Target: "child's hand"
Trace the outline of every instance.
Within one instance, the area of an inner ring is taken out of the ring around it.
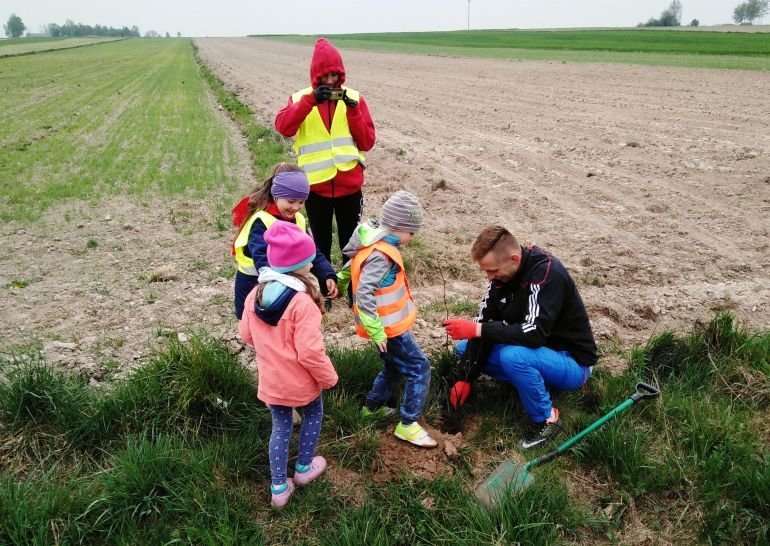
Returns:
[[[328,297],[333,298],[338,298],[339,294],[336,281],[333,279],[327,279],[326,282],[327,293]]]
[[[376,347],[378,348],[379,352],[384,353],[388,352],[387,351],[387,340],[379,342],[375,342]]]

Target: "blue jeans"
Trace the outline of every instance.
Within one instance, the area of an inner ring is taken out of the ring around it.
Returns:
[[[494,344],[487,361],[484,365],[484,372],[497,380],[514,386],[517,390],[523,406],[532,421],[539,422],[547,420],[551,416],[552,402],[547,388],[551,387],[563,390],[577,390],[589,379],[591,371],[590,367],[580,365],[565,351],[556,351],[547,347],[531,348],[515,345]],[[459,357],[466,351],[467,339],[458,343],[454,353]]]
[[[268,454],[272,481],[272,485],[280,485],[286,482],[287,474],[289,443],[293,427],[291,407],[271,404],[269,408],[272,416],[272,430],[269,443]],[[298,464],[306,465],[311,463],[315,453],[320,433],[323,416],[323,402],[321,394],[317,398],[302,408],[303,418],[302,425],[299,433]]]
[[[387,352],[380,354],[384,365],[383,369],[375,378],[372,388],[367,395],[367,401],[376,406],[384,405],[390,398],[394,387],[398,385],[403,377],[406,381],[400,412],[403,423],[408,425],[416,421],[421,417],[429,389],[431,377],[430,363],[409,331],[399,336],[387,339]]]

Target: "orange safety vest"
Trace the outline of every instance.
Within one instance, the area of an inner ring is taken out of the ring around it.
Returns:
[[[403,258],[397,248],[383,241],[379,241],[363,249],[352,259],[350,264],[352,289],[355,295],[360,278],[361,267],[364,262],[374,250],[378,250],[386,255],[398,265],[398,271],[394,283],[390,286],[375,290],[375,298],[378,314],[388,338],[396,337],[408,331],[415,324],[417,313],[417,308],[411,294],[404,270]],[[355,319],[356,330],[359,336],[369,339],[369,336],[358,316],[358,309],[354,302],[353,308]]]

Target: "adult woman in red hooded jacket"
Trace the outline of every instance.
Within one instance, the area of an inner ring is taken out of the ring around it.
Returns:
[[[340,53],[325,38],[319,38],[315,44],[310,66],[311,86],[292,94],[287,105],[278,112],[275,122],[275,129],[286,137],[296,136],[294,146],[298,164],[308,176],[310,184],[310,195],[305,204],[309,220],[318,249],[331,261],[332,223],[336,217],[340,248],[346,245],[360,220],[363,203],[362,189],[365,168],[363,152],[369,151],[375,143],[375,127],[366,102],[357,91],[344,85],[347,76]]]

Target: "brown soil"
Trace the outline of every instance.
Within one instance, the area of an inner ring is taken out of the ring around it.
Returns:
[[[560,258],[573,273],[587,306],[597,337],[629,345],[664,329],[687,330],[696,320],[709,320],[717,309],[728,309],[749,327],[766,330],[770,325],[770,249],[768,242],[770,206],[770,113],[768,73],[677,68],[472,59],[343,50],[349,84],[364,94],[374,117],[379,141],[368,157],[365,215],[375,215],[391,191],[404,187],[420,196],[429,220],[421,235],[427,247],[452,257],[463,273],[448,280],[448,294],[475,299],[482,294],[483,282],[467,255],[471,241],[484,224],[503,223],[523,240],[540,244]],[[201,57],[256,113],[261,122],[269,125],[290,94],[308,84],[310,46],[246,39],[197,39]],[[436,344],[442,342],[438,329],[442,313],[433,313],[420,340]],[[443,299],[442,287],[423,287],[420,304]]]
[[[398,439],[390,431],[378,433],[379,439],[378,460],[373,461],[373,470],[372,477],[376,483],[381,483],[393,481],[400,475],[407,473],[428,479],[432,479],[441,474],[452,474],[454,470],[451,463],[459,458],[459,450],[466,445],[460,433],[451,436],[429,426],[425,428],[438,443],[437,447],[433,448],[418,447]]]

